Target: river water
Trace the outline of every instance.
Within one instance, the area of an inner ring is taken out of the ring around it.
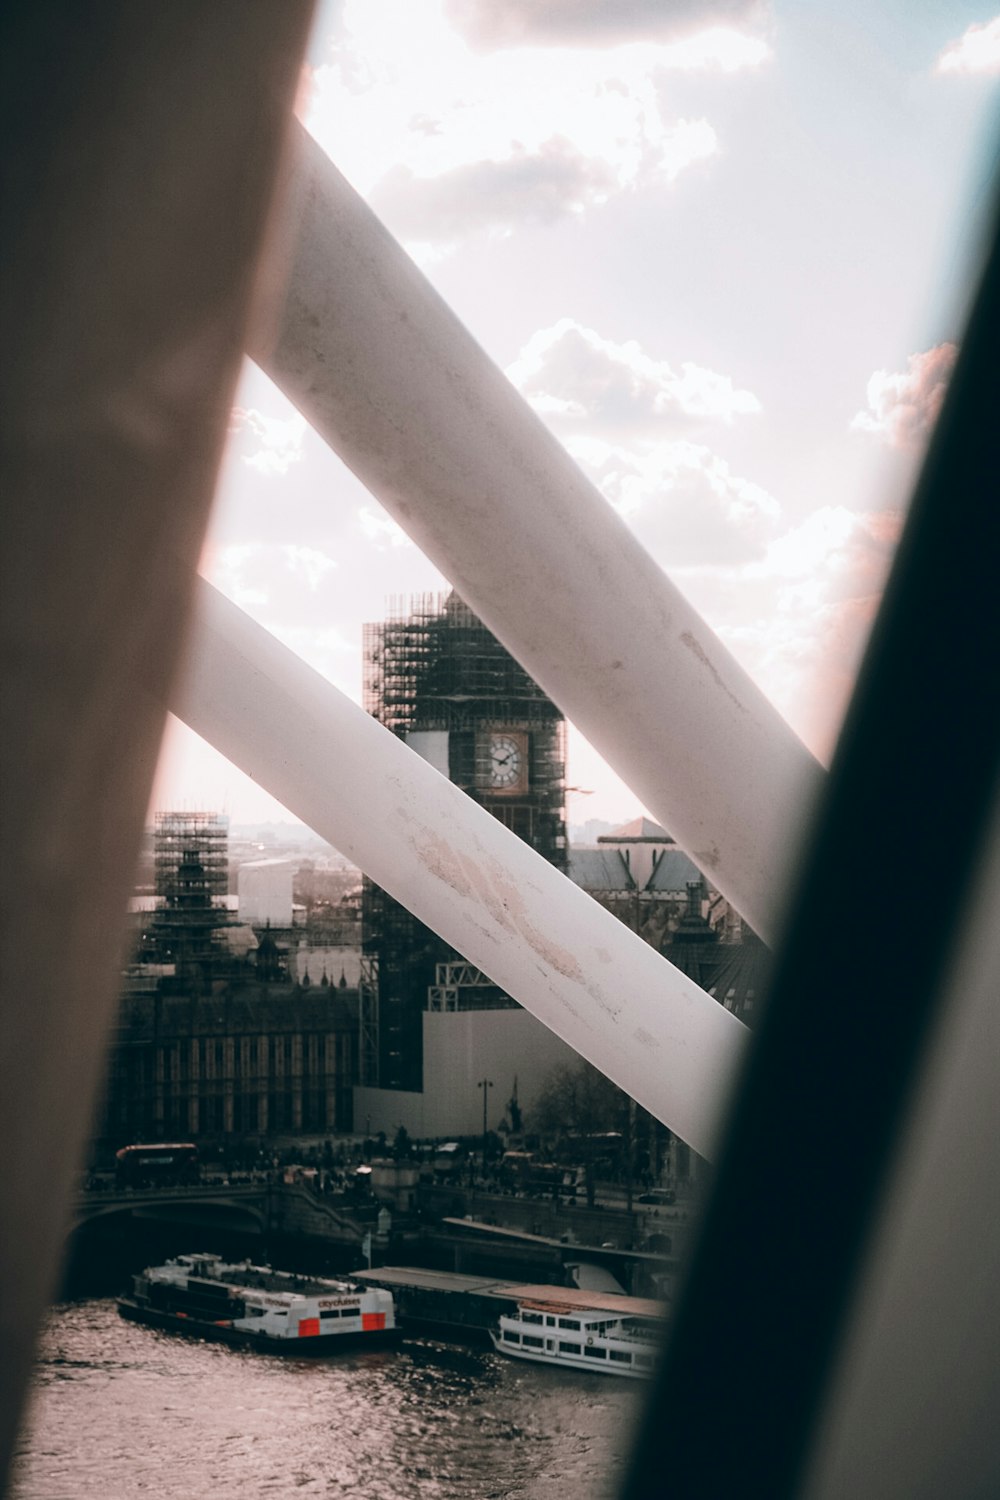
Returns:
[[[287,1360],[179,1337],[120,1320],[111,1299],[63,1303],[52,1310],[41,1344],[31,1406],[24,1428],[12,1500],[128,1500],[144,1496],[198,1500],[319,1495],[384,1500],[433,1497],[456,1500],[609,1500],[616,1494],[645,1387],[637,1382],[525,1365],[489,1351],[410,1340],[392,1351],[347,1353],[324,1360]]]

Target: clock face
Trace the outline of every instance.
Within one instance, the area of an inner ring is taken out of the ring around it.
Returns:
[[[523,779],[524,767],[524,758],[521,744],[510,735],[499,733],[490,736],[489,747],[489,784],[492,789],[509,790],[520,785]]]

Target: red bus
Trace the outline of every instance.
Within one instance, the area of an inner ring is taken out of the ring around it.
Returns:
[[[116,1152],[116,1183],[122,1187],[185,1185],[199,1182],[199,1163],[197,1146],[192,1143],[132,1144]]]

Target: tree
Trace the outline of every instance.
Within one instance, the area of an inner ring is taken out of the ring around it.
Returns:
[[[573,1136],[582,1137],[613,1133],[620,1137],[620,1149],[614,1175],[622,1174],[631,1191],[632,1180],[652,1182],[657,1169],[658,1142],[665,1144],[670,1135],[661,1124],[630,1099],[628,1095],[590,1064],[582,1060],[576,1065],[560,1065],[549,1073],[531,1116],[532,1128],[551,1141]]]
[[[586,1135],[620,1130],[628,1096],[589,1063],[582,1060],[576,1065],[559,1065],[550,1071],[532,1113],[532,1125],[540,1135],[552,1137],[570,1134]]]
[[[512,1096],[508,1102],[508,1112],[510,1123],[510,1129],[513,1134],[521,1134],[523,1127],[523,1118],[517,1095],[517,1078],[515,1074]]]

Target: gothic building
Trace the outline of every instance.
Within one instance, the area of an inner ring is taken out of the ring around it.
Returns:
[[[144,985],[140,975],[131,975],[122,999],[110,1053],[105,1096],[97,1123],[97,1140],[115,1146],[135,1141],[187,1139],[219,1145],[250,1139],[262,1142],[276,1135],[325,1134],[352,1129],[352,1089],[357,1077],[357,992],[333,985],[296,985],[280,974],[268,981],[249,971],[198,995],[162,979]]]
[[[158,901],[139,935],[135,960],[126,971],[95,1137],[99,1147],[181,1138],[221,1146],[247,1140],[262,1142],[277,1135],[324,1134],[352,1129],[353,1088],[358,1078],[358,994],[344,984],[310,983],[307,971],[300,983],[289,973],[288,952],[265,925],[243,950],[225,939],[236,933],[225,905],[228,876],[228,829],[226,820],[212,813],[158,813],[154,836]]]

